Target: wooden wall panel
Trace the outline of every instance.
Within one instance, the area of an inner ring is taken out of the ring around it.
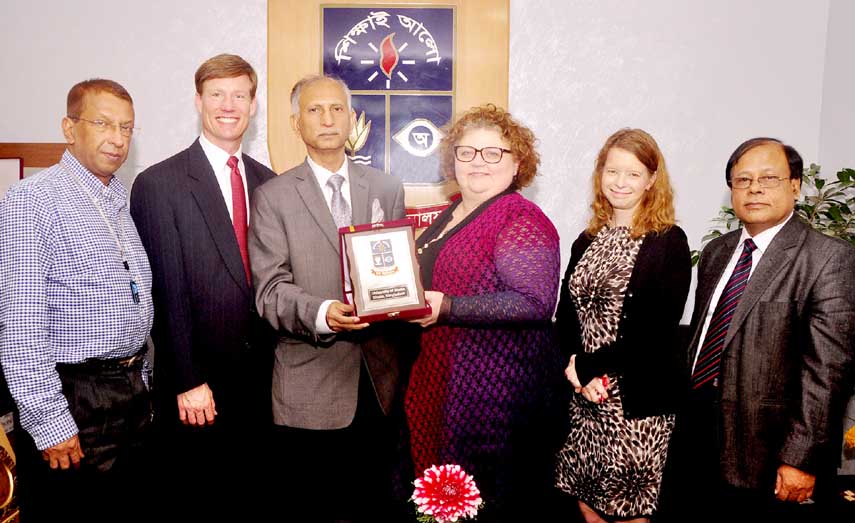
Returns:
[[[452,5],[457,7],[455,108],[458,113],[476,105],[491,102],[507,108],[508,96],[509,31],[509,0],[440,0],[428,2],[397,2],[370,0],[268,0],[268,142],[273,169],[280,173],[302,162],[306,154],[303,144],[290,128],[289,118],[291,113],[289,97],[291,87],[304,75],[320,73],[321,55],[321,30],[320,5],[343,5],[357,7],[364,5],[387,5],[397,7],[415,7]]]
[[[25,168],[35,167],[42,168],[51,166],[58,163],[67,146],[67,143],[0,143],[0,157],[18,157],[23,158]]]

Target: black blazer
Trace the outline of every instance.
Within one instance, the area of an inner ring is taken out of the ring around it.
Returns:
[[[152,269],[155,317],[152,335],[155,346],[155,385],[168,417],[177,411],[175,396],[207,382],[212,389],[219,413],[218,422],[228,420],[232,398],[243,394],[240,378],[247,360],[253,355],[272,354],[273,342],[270,329],[259,317],[254,306],[254,294],[247,281],[237,242],[225,202],[205,153],[197,140],[187,149],[147,169],[137,177],[131,192],[131,212],[149,257]],[[263,182],[276,176],[271,170],[244,154],[245,175],[250,193]],[[269,397],[270,375],[258,387],[265,386]]]
[[[678,328],[691,282],[691,261],[686,235],[676,224],[664,233],[651,233],[644,236],[626,291],[616,342],[602,347],[594,353],[585,353],[582,347],[581,328],[568,287],[569,280],[582,256],[594,239],[584,231],[573,244],[569,263],[561,286],[556,318],[557,341],[566,355],[576,354],[576,371],[583,386],[595,377],[605,374],[618,374],[621,380],[621,396],[625,418],[639,418],[676,412],[681,385],[684,381],[683,349],[678,342]]]

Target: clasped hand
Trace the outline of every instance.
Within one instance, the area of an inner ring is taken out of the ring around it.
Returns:
[[[565,370],[565,375],[573,387],[575,392],[581,394],[589,401],[596,403],[604,403],[609,396],[608,392],[609,384],[607,376],[593,378],[589,383],[583,386],[578,377],[575,366],[576,354],[571,356],[570,361]]]

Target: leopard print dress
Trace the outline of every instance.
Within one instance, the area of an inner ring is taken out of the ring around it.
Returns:
[[[674,426],[674,415],[656,416],[638,419],[624,419],[620,393],[620,376],[609,375],[609,399],[603,404],[592,403],[579,394],[574,394],[570,406],[571,429],[565,445],[558,455],[557,486],[606,516],[623,519],[651,516],[656,509],[669,438]],[[615,341],[625,294],[642,239],[632,239],[626,227],[609,228],[604,226],[583,255],[569,280],[569,290],[582,327],[583,348],[588,353]]]

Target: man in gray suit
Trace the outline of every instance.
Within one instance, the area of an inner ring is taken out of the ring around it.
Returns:
[[[679,497],[685,502],[680,520],[814,521],[823,508],[823,486],[833,479],[840,456],[843,413],[852,388],[855,329],[855,251],[850,244],[819,233],[794,215],[794,204],[800,194],[803,161],[795,149],[771,138],[755,138],[740,145],[729,160],[725,171],[735,213],[744,226],[709,243],[700,259],[689,356],[691,387],[688,409],[678,418],[672,457],[674,465],[685,469],[671,480],[692,490]],[[730,513],[737,506],[749,512]]]
[[[291,91],[292,125],[307,147],[307,161],[262,186],[254,196],[249,248],[257,309],[281,335],[275,355],[272,393],[276,451],[290,500],[317,518],[356,519],[388,505],[389,477],[396,432],[393,416],[399,370],[392,326],[370,326],[353,315],[353,307],[338,300],[343,294],[339,248],[338,227],[404,218],[404,191],[399,179],[346,160],[345,143],[355,120],[348,88],[340,79],[312,75],[298,82]]]

